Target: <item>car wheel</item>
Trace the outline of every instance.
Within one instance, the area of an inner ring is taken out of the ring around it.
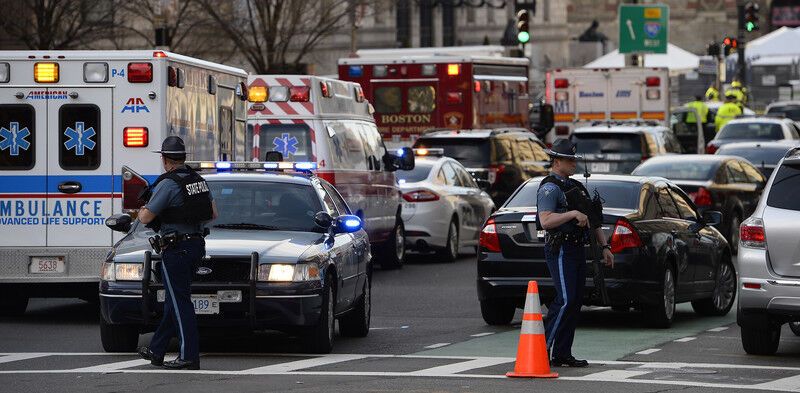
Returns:
[[[513,302],[506,300],[501,300],[494,299],[490,300],[484,300],[480,301],[480,304],[482,316],[485,322],[490,325],[508,325],[513,318],[516,311],[516,307]]]
[[[458,257],[459,245],[459,231],[456,222],[455,217],[450,223],[447,238],[447,242],[445,248],[438,252],[439,256],[443,261],[447,262],[451,262],[455,261]]]
[[[101,340],[103,348],[107,352],[132,352],[136,351],[139,338],[139,330],[137,326],[131,325],[121,325],[109,324],[101,319],[100,326]]]
[[[371,287],[370,276],[367,275],[362,296],[357,305],[351,312],[339,319],[339,328],[341,336],[354,337],[366,337],[369,332],[371,313]]]
[[[398,220],[390,238],[385,244],[383,248],[381,266],[385,269],[395,269],[402,268],[406,252],[405,243],[405,237],[404,226],[402,222]]]
[[[750,324],[741,327],[741,342],[746,353],[753,355],[772,355],[776,353],[779,346],[781,330],[781,325],[765,321],[764,323]]]
[[[738,255],[739,235],[739,227],[741,223],[741,219],[738,213],[734,212],[731,219],[728,238],[732,255]]]
[[[0,297],[0,317],[11,317],[20,316],[24,314],[28,306],[29,298],[24,295],[7,294]]]
[[[713,316],[722,316],[728,314],[734,303],[737,283],[736,275],[731,262],[726,260],[721,263],[718,268],[715,279],[715,287],[711,298],[692,301],[692,306],[695,312],[702,315]]]
[[[791,330],[796,336],[800,336],[800,322],[791,322],[790,321],[789,326]]]
[[[310,353],[326,354],[331,352],[333,345],[335,330],[335,319],[334,315],[335,293],[332,287],[332,277],[328,275],[327,282],[323,290],[323,294],[322,305],[318,324],[310,329],[305,337],[304,346],[306,351]]]
[[[645,311],[646,322],[649,326],[659,328],[669,328],[674,319],[675,309],[675,287],[676,289],[674,274],[671,267],[667,266],[664,270],[664,273],[661,284],[661,301],[655,304],[646,306]]]

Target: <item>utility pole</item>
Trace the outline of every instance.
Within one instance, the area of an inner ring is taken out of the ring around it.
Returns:
[[[745,84],[746,73],[745,50],[746,46],[745,31],[745,5],[740,2],[737,4],[738,18],[738,24],[737,39],[738,43],[737,54],[737,72],[738,78],[741,83]]]

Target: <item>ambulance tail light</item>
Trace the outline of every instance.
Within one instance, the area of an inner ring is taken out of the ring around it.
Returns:
[[[645,85],[648,87],[655,87],[660,86],[660,77],[647,77],[645,81]]]
[[[149,137],[148,128],[144,127],[126,127],[123,131],[123,145],[126,147],[147,147],[149,143]]]
[[[46,62],[39,62],[34,64],[34,78],[37,83],[57,83],[59,80],[59,67],[58,63]]]
[[[559,88],[567,88],[569,87],[569,83],[568,79],[558,78],[560,79],[555,79],[554,83],[554,87],[558,89]]]
[[[144,202],[139,197],[144,189],[148,186],[148,182],[137,173],[126,166],[122,166],[122,208],[124,213],[129,213],[134,212],[144,205]]]
[[[127,69],[127,77],[129,83],[151,83],[153,80],[153,68],[152,63],[145,62],[143,63],[129,63]]]
[[[290,101],[295,102],[308,102],[310,99],[310,86],[290,86]]]
[[[456,104],[461,104],[463,100],[463,94],[460,92],[448,92],[446,96],[446,100],[447,104],[453,105]]]

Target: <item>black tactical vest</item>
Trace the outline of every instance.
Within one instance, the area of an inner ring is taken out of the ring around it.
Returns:
[[[165,209],[159,216],[162,223],[189,224],[195,225],[213,219],[213,214],[212,205],[209,188],[204,178],[188,167],[184,167],[163,174],[154,182],[154,186],[164,179],[169,179],[174,181],[179,187],[183,195],[184,204],[175,208],[171,206]]]
[[[583,184],[573,179],[568,178],[563,182],[553,175],[549,175],[540,182],[540,188],[548,183],[552,183],[558,186],[565,195],[567,202],[566,211],[574,210],[578,210],[590,217],[592,200],[589,193]],[[536,224],[537,230],[543,230],[538,213],[536,219]],[[575,228],[575,232],[583,232],[582,228],[572,225]]]

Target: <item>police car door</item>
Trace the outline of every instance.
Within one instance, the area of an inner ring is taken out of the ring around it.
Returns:
[[[88,247],[111,246],[112,234],[104,225],[104,219],[112,213],[113,180],[112,171],[112,90],[108,88],[67,88],[69,98],[65,100],[49,100],[47,112],[48,133],[46,137],[48,150],[47,175],[47,189],[49,218],[47,228],[47,246],[71,246]]]

